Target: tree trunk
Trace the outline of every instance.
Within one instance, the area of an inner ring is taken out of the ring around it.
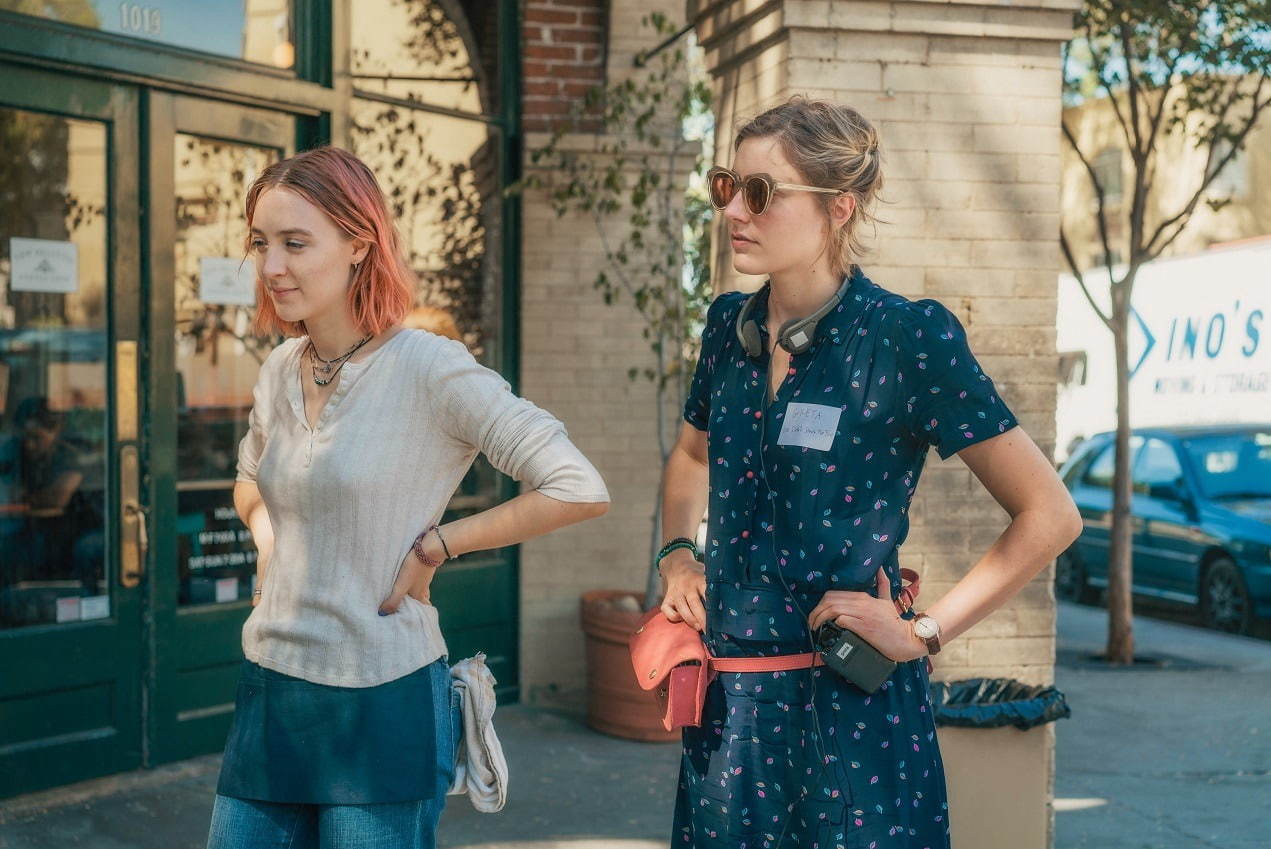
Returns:
[[[1134,275],[1132,271],[1120,284],[1114,285],[1112,292],[1112,316],[1116,369],[1116,408],[1117,416],[1113,499],[1108,560],[1108,587],[1107,600],[1109,624],[1106,658],[1110,664],[1132,664],[1134,651],[1132,620],[1132,550],[1131,479],[1128,342],[1129,294]]]

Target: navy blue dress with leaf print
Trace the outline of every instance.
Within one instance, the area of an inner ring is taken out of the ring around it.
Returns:
[[[963,326],[947,308],[933,299],[910,300],[872,283],[857,267],[842,303],[819,323],[811,349],[792,357],[787,376],[769,404],[767,397],[769,354],[751,359],[735,336],[735,319],[747,295],[736,291],[719,296],[711,305],[684,418],[708,436],[710,494],[705,562],[708,647],[717,657],[788,655],[812,648],[806,617],[827,589],[875,592],[875,571],[884,567],[895,599],[900,589],[898,550],[908,534],[908,509],[930,446],[942,457],[1013,428],[1018,422],[970,351]],[[901,663],[880,690],[869,696],[828,669],[722,674],[709,686],[701,727],[686,728],[671,846],[710,849],[948,849],[949,811],[924,659]],[[764,335],[768,287],[762,288],[752,314]]]

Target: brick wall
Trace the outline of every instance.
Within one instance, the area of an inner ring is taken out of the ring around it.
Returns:
[[[556,128],[574,103],[578,102],[590,88],[603,83],[605,78],[605,43],[607,28],[604,21],[606,3],[602,0],[527,0],[524,6],[523,35],[523,127],[528,132],[550,131]],[[585,129],[595,129],[597,125],[594,121]]]

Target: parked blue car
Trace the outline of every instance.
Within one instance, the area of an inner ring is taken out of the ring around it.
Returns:
[[[1199,606],[1200,618],[1212,628],[1248,634],[1256,618],[1271,616],[1271,424],[1135,428],[1131,437],[1133,592],[1139,595]],[[1056,560],[1056,592],[1060,597],[1087,602],[1096,600],[1099,589],[1107,586],[1114,463],[1114,434],[1108,431],[1089,438],[1061,467],[1060,474],[1085,520],[1082,535]]]

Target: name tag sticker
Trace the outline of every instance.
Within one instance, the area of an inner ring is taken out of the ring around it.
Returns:
[[[778,445],[795,445],[820,450],[828,450],[832,446],[841,414],[840,408],[821,405],[793,402],[788,405],[781,432],[778,438]]]

